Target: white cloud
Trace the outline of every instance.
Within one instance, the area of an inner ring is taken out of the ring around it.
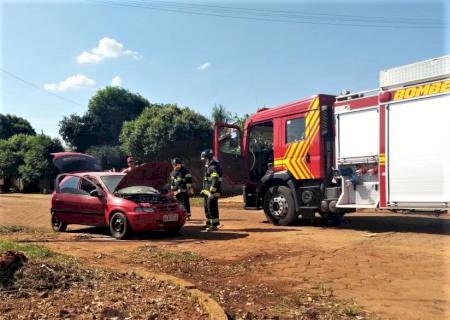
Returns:
[[[111,82],[111,86],[121,86],[122,80],[119,76],[116,76],[112,78]]]
[[[78,74],[70,77],[58,83],[49,83],[44,85],[44,89],[50,91],[64,91],[70,89],[86,88],[94,86],[96,83],[95,81],[83,75]]]
[[[197,69],[202,71],[207,69],[212,65],[208,62],[205,63],[197,67]]]
[[[118,58],[122,56],[129,56],[135,59],[141,58],[138,52],[130,50],[129,49],[125,50],[123,44],[112,38],[104,37],[99,42],[97,47],[90,50],[82,52],[77,58],[77,62],[80,64],[94,63],[98,63],[105,59],[110,58]]]

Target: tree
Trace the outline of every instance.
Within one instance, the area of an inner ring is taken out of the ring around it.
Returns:
[[[7,114],[7,115],[0,114],[0,139],[8,139],[16,134],[20,134],[35,135],[35,131],[27,120],[23,118],[12,115]]]
[[[89,121],[85,121],[86,116],[81,117],[75,114],[71,114],[70,116],[64,117],[60,124],[60,128],[59,133],[68,144],[72,148],[79,151],[84,151],[92,145],[93,141],[93,131],[90,125]]]
[[[7,177],[17,177],[19,174],[19,166],[23,164],[23,153],[25,149],[26,143],[29,136],[24,134],[19,134],[11,137],[7,140],[0,140],[0,175]]]
[[[19,134],[11,137],[7,140],[0,140],[0,174],[7,179],[15,178],[19,178],[28,184],[37,182],[42,179],[50,181],[56,176],[56,170],[52,162],[52,158],[51,153],[64,151],[59,139],[54,139],[42,134],[34,136]]]
[[[88,110],[84,115],[80,116],[73,114],[68,117],[64,117],[60,124],[60,128],[59,133],[63,138],[73,149],[83,152],[91,146],[112,145],[118,145],[120,132],[124,121],[129,121],[135,119],[149,104],[148,100],[138,94],[132,93],[125,89],[118,87],[107,87],[97,91],[97,92],[90,100],[88,106]]]
[[[238,126],[242,129],[244,128],[245,122],[249,117],[250,116],[249,114],[245,114],[241,116],[236,113],[233,115],[231,112],[227,111],[225,106],[221,104],[215,104],[212,110],[212,117],[213,123],[223,123],[234,124]]]
[[[104,170],[109,169],[114,169],[112,168],[118,169],[126,167],[126,155],[120,148],[120,146],[93,146],[86,150],[86,153],[92,155],[101,162],[101,165]]]
[[[251,116],[249,114],[245,114],[241,116],[239,116],[236,112],[232,119],[233,124],[234,124],[238,126],[243,130],[244,129],[246,120]]]
[[[227,111],[224,105],[220,104],[215,104],[212,110],[212,117],[213,123],[229,123],[232,118],[232,117],[231,113]]]
[[[43,134],[41,134],[34,136],[28,136],[28,137],[25,143],[23,154],[23,163],[19,167],[19,175],[26,183],[36,182],[43,178],[52,179],[56,175],[57,171],[52,162],[52,153],[60,152],[64,150],[61,143],[58,139],[53,139]]]
[[[134,120],[124,123],[120,137],[122,144],[122,149],[127,153],[142,161],[146,161],[167,160],[175,156],[179,156],[185,159],[192,157],[197,157],[204,148],[211,147],[212,133],[211,122],[203,116],[186,107],[182,108],[172,104],[159,105],[157,104],[152,104],[142,112],[140,116]]]

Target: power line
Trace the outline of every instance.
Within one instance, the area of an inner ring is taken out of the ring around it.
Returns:
[[[236,7],[213,5],[198,3],[187,3],[172,1],[142,0],[128,1],[134,3],[151,3],[168,6],[169,5],[175,6],[181,8],[196,8],[214,10],[224,10],[230,12],[246,12],[250,14],[258,13],[265,15],[276,15],[285,17],[315,18],[319,17],[338,18],[347,21],[362,21],[398,23],[410,23],[415,24],[419,23],[443,25],[450,25],[447,23],[443,23],[439,20],[422,18],[401,18],[399,17],[391,18],[376,16],[363,16],[351,15],[333,14],[310,12],[301,12],[293,10],[291,11],[267,9]]]
[[[224,18],[230,18],[244,20],[249,20],[303,24],[341,26],[360,27],[393,28],[427,29],[448,28],[450,24],[438,24],[432,20],[419,19],[398,19],[392,18],[391,20],[381,17],[372,17],[341,15],[337,15],[313,13],[303,14],[295,11],[291,12],[286,11],[244,8],[194,4],[188,4],[173,2],[149,1],[126,1],[119,2],[115,1],[101,0],[95,1],[89,0],[87,1],[110,5],[160,11],[189,14],[193,15],[210,16]],[[323,21],[313,21],[325,17],[342,23]]]
[[[17,80],[22,82],[38,90],[46,93],[53,96],[58,98],[64,101],[75,105],[82,106],[84,106],[83,105],[79,103],[68,99],[64,97],[54,93],[47,91],[43,89],[37,85],[22,78],[0,67],[0,70],[4,73],[16,79]]]

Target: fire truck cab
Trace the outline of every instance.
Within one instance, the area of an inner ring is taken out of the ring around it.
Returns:
[[[345,94],[338,96],[319,94],[275,108],[261,108],[247,120],[243,131],[236,125],[220,124],[215,125],[215,155],[221,163],[225,178],[231,183],[243,185],[244,207],[248,209],[263,209],[270,223],[285,225],[291,224],[299,218],[311,219],[318,213],[323,216],[342,215],[360,208],[411,209],[445,210],[450,207],[450,116],[450,55],[386,70],[380,72],[380,88],[371,91]]]

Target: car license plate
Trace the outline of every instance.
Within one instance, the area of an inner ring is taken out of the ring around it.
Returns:
[[[178,214],[168,214],[163,216],[163,222],[171,222],[178,221]]]

